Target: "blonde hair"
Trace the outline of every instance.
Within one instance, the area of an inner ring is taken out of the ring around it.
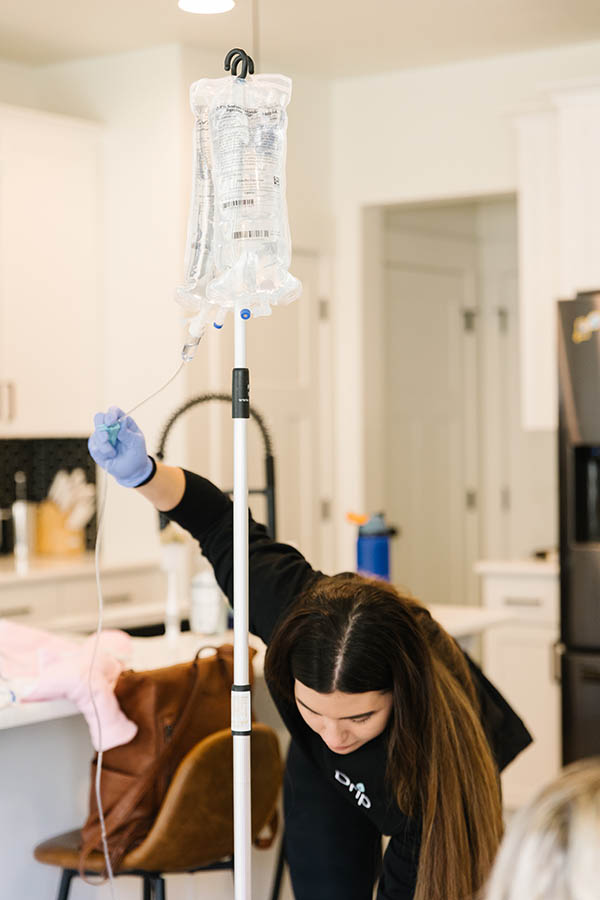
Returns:
[[[509,825],[491,875],[485,900],[596,900],[600,895],[600,756],[569,765],[558,777],[535,796],[533,800],[519,811]]]

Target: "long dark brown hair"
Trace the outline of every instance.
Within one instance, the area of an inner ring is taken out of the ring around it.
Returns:
[[[415,900],[465,900],[474,896],[488,877],[502,834],[501,803],[495,764],[479,718],[478,705],[467,662],[456,644],[415,599],[401,594],[388,584],[355,576],[321,577],[298,601],[276,629],[267,651],[264,674],[273,690],[292,702],[294,698],[294,678],[319,693],[393,691],[393,706],[389,726],[387,778],[401,811],[422,821],[421,842]]]

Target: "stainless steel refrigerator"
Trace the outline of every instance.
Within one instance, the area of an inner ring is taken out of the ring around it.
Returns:
[[[563,764],[600,753],[600,291],[578,294],[577,299],[558,302],[559,414],[560,559],[562,722]]]

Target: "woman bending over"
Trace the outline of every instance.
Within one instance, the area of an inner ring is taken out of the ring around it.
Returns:
[[[314,570],[296,549],[270,539],[264,527],[249,519],[250,629],[266,643],[265,677],[275,703],[291,737],[284,786],[286,853],[296,900],[370,900],[377,880],[377,900],[469,900],[486,881],[503,831],[498,773],[532,740],[522,722],[475,665],[420,604],[386,584],[350,573],[328,576]],[[233,599],[232,501],[206,478],[156,462],[147,456],[144,437],[132,420],[115,407],[98,414],[89,444],[92,457],[121,483],[137,490],[197,539],[229,601]],[[113,424],[124,419],[114,448],[103,426]],[[385,854],[381,859],[381,835],[391,836]]]

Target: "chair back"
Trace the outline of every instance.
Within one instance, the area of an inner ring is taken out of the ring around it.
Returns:
[[[164,872],[188,871],[208,865],[233,854],[233,738],[228,728],[207,736],[190,750],[177,768],[152,828],[140,845],[127,854],[119,868]],[[253,723],[251,739],[251,773],[252,835],[253,841],[270,821],[276,811],[283,769],[277,736],[271,728],[261,723]]]

